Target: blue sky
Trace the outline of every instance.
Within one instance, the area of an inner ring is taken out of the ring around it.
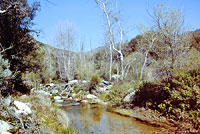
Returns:
[[[54,38],[55,39],[56,28],[60,22],[68,22],[72,23],[75,29],[76,40],[77,46],[80,39],[85,40],[85,45],[87,50],[96,48],[103,45],[104,41],[104,26],[105,22],[104,17],[102,12],[96,5],[95,0],[49,0],[54,4],[50,4],[44,1],[46,0],[41,0],[41,11],[37,13],[37,15],[34,21],[35,25],[33,28],[37,30],[41,30],[40,36],[36,39],[46,44],[50,45],[55,46]],[[185,23],[189,28],[190,30],[194,30],[200,27],[200,15],[199,11],[200,5],[200,0],[119,0],[119,8],[121,12],[121,22],[123,27],[126,34],[127,40],[129,40],[139,34],[138,30],[134,27],[141,24],[148,26],[152,25],[152,21],[147,12],[147,9],[149,9],[153,6],[160,3],[164,3],[168,6],[174,8],[179,8],[185,16]],[[30,3],[36,0],[28,0]],[[92,47],[89,46],[91,42]]]

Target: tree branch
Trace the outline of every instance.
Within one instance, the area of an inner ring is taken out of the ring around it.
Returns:
[[[0,45],[2,49],[2,51],[0,51],[0,55],[1,54],[8,50],[13,48],[13,45],[8,48],[4,49],[1,44]]]
[[[14,8],[16,4],[16,3],[11,4],[13,5],[8,6],[8,8],[4,10],[0,10],[0,14],[3,14],[8,12],[9,10]]]

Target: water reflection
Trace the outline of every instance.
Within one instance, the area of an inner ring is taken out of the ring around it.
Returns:
[[[117,114],[113,113],[107,111],[106,108],[98,105],[87,105],[73,106],[67,105],[69,106],[64,106],[63,109],[67,112],[70,119],[73,126],[81,131],[81,134],[94,134],[92,133],[99,134],[138,134],[142,133],[145,134],[149,134],[159,130],[153,127],[149,126],[148,126],[137,121],[132,118],[121,116]]]
[[[94,122],[95,123],[99,123],[103,114],[103,109],[101,109],[97,107],[93,107],[92,110],[92,118]]]

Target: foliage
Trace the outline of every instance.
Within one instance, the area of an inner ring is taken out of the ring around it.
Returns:
[[[11,75],[11,71],[9,69],[10,65],[8,61],[8,60],[3,59],[2,55],[0,55],[0,79],[2,79]]]
[[[132,91],[133,84],[130,82],[122,81],[118,83],[116,83],[114,84],[111,90],[108,94],[104,94],[100,97],[106,100],[104,101],[108,101],[111,102],[115,104],[120,104],[118,103],[122,102],[123,98],[130,92],[130,88]]]
[[[9,62],[3,58],[1,54],[0,55],[0,94],[4,95],[5,97],[8,93],[8,88],[7,90],[8,82],[6,81],[10,80],[9,76],[10,77],[12,73],[9,68],[10,66]]]
[[[33,31],[29,28],[33,25],[32,21],[34,18],[36,12],[39,8],[39,3],[35,1],[32,5],[32,7],[27,4],[29,3],[25,0],[1,0],[0,10],[5,10],[5,12],[0,14],[0,41],[1,49],[3,57],[9,60],[10,64],[10,70],[16,73],[16,77],[12,81],[14,89],[20,90],[22,92],[28,92],[27,88],[23,83],[22,77],[22,73],[28,70],[33,70],[33,69],[38,66],[34,64],[30,64],[30,61],[26,59],[26,55],[27,56],[31,54],[34,55],[34,51],[36,50],[35,43],[30,35],[30,33]]]
[[[190,36],[185,32],[184,17],[182,13],[177,9],[173,9],[165,6],[162,4],[160,4],[156,6],[150,14],[151,18],[152,17],[154,24],[154,30],[157,32],[160,44],[162,45],[161,50],[163,49],[162,53],[158,54],[161,55],[165,55],[163,56],[169,58],[170,68],[174,68],[174,64],[177,57],[181,56],[186,52],[188,51],[190,44],[189,46],[190,40]]]
[[[174,71],[174,75],[172,80],[168,81],[163,81],[159,84],[150,83],[146,83],[141,86],[136,94],[136,98],[133,103],[136,105],[148,107],[152,109],[154,109],[162,113],[166,116],[172,118],[176,120],[184,121],[188,121],[189,120],[196,128],[200,123],[200,117],[199,113],[200,107],[200,72],[197,68],[196,70],[189,71],[188,73],[178,71]]]
[[[91,78],[91,84],[98,85],[99,82],[101,82],[101,80],[99,76],[100,75],[95,74],[97,75],[93,75]]]
[[[123,45],[123,54],[125,54],[125,57],[132,53],[133,52],[137,51],[138,47],[139,47],[139,43],[138,42],[143,38],[141,37],[143,36],[139,35],[129,41],[124,47]]]

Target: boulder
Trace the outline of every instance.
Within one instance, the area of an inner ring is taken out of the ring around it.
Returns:
[[[120,75],[115,74],[111,76],[111,78],[113,81],[117,79],[120,79],[121,75]]]
[[[62,98],[59,96],[54,96],[54,100],[60,100]]]
[[[61,103],[65,100],[61,100],[63,99],[59,96],[55,96],[54,99],[56,103]]]
[[[48,83],[50,84],[46,84],[45,87],[54,87],[56,85],[53,83]]]
[[[103,80],[99,83],[99,86],[106,86],[110,85],[110,82]]]
[[[84,100],[82,100],[81,103],[88,103],[90,101]]]
[[[89,81],[83,80],[80,82],[83,84],[89,83]]]
[[[61,100],[55,100],[56,103],[61,103],[65,100],[59,99]]]
[[[134,99],[135,95],[136,92],[134,91],[129,94],[127,95],[126,96],[123,100],[124,102],[128,103],[132,101]]]
[[[58,94],[59,91],[55,89],[51,91],[51,94]]]
[[[72,106],[80,106],[80,103],[73,103]]]
[[[12,128],[7,122],[0,120],[0,134],[10,134],[10,133],[6,131],[12,129]]]
[[[43,90],[35,90],[34,92],[38,94],[50,95],[51,94]]]
[[[10,132],[4,131],[1,132],[1,130],[0,130],[1,134],[12,134]]]
[[[73,98],[77,97],[76,96],[76,94],[74,93],[70,96]]]
[[[90,94],[89,94],[85,97],[88,99],[97,99],[97,96]]]
[[[19,101],[14,101],[14,104],[17,108],[16,113],[20,114],[24,114],[27,115],[32,113],[31,109],[24,103]]]
[[[106,90],[106,88],[104,87],[98,87],[97,90],[101,92],[105,92]]]
[[[95,103],[103,105],[107,105],[107,103],[99,99],[95,99],[93,103]]]
[[[78,80],[72,80],[68,82],[67,85],[72,85],[80,83],[78,81]]]
[[[5,100],[4,98],[4,105],[6,106],[10,106],[11,102],[13,101],[10,95],[9,98],[8,96]]]

